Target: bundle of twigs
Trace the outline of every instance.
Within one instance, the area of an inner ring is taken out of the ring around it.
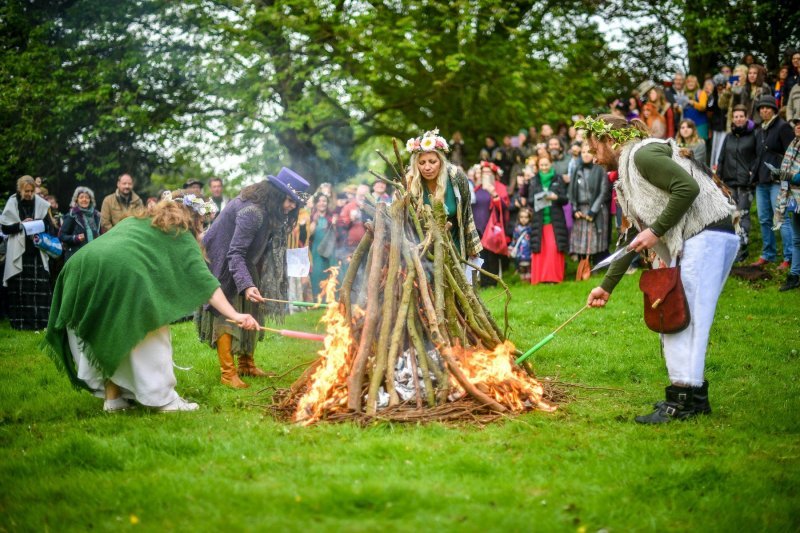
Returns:
[[[373,220],[353,255],[340,289],[340,308],[350,329],[351,344],[346,359],[346,383],[336,383],[322,392],[327,402],[323,413],[303,412],[302,406],[295,413],[295,421],[321,416],[327,420],[353,419],[368,420],[376,418],[409,421],[428,419],[483,419],[508,411],[511,407],[489,393],[488,388],[470,381],[457,357],[472,350],[492,351],[506,340],[507,310],[503,330],[498,326],[468,279],[463,265],[470,264],[460,254],[453,240],[443,204],[432,197],[430,206],[409,193],[403,170],[404,166],[395,140],[396,164],[378,152],[394,172],[396,179],[374,174],[396,189],[392,204],[373,204]],[[315,381],[315,369],[312,365],[288,391],[275,396],[276,412],[286,412],[297,407],[299,398]],[[415,397],[406,403],[395,388],[395,372],[400,354],[408,358],[412,369]],[[473,265],[469,265],[483,275],[494,277],[506,291],[506,309],[510,294],[502,279]],[[379,396],[388,394],[388,408],[383,408],[378,418]],[[359,274],[363,281],[355,292],[352,287]],[[459,404],[447,401],[467,396]]]

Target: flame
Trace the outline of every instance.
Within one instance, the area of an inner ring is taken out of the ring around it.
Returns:
[[[497,346],[493,351],[470,349],[459,347],[448,348],[450,354],[457,362],[467,380],[489,396],[512,411],[519,412],[531,407],[548,412],[555,411],[555,407],[542,400],[544,391],[540,383],[514,364],[515,346],[509,340]],[[451,383],[457,391],[462,389],[452,378]]]
[[[349,357],[352,341],[350,327],[338,305],[329,305],[321,321],[327,326],[323,349],[318,352],[322,360],[310,380],[308,388],[299,401],[294,416],[294,421],[307,426],[319,420],[324,413],[329,412],[346,403],[347,393],[346,382],[351,361]],[[335,303],[337,283],[338,268],[331,266],[329,278],[322,284],[326,303]]]

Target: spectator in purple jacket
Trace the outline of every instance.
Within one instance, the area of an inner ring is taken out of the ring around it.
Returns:
[[[286,309],[285,304],[278,304],[265,298],[286,300],[288,295],[288,280],[286,272],[286,248],[289,234],[297,221],[299,207],[305,204],[309,182],[285,166],[277,175],[244,188],[238,196],[227,204],[203,238],[211,272],[217,277],[224,293],[237,311],[253,315],[260,324],[266,316],[281,317]],[[254,364],[254,352],[259,333],[243,330],[206,306],[195,318],[200,339],[216,349],[220,363],[222,384],[235,388],[248,388],[239,376],[263,377],[267,375]],[[238,355],[238,373],[233,361],[233,355]]]

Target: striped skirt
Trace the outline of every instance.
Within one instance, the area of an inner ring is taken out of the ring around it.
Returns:
[[[39,251],[34,255],[22,255],[23,267],[21,272],[7,280],[7,292],[10,324],[13,329],[20,330],[38,330],[46,328],[48,321],[52,296],[49,273],[45,269]]]
[[[570,254],[576,254],[580,256],[607,251],[609,246],[609,211],[604,207],[595,217],[592,222],[582,219],[575,219],[570,239]],[[579,210],[583,213],[587,212],[590,206],[586,205],[580,205]]]

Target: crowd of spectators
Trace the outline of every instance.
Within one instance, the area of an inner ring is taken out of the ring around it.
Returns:
[[[793,52],[788,63],[771,73],[750,54],[735,66],[721,65],[717,73],[701,76],[676,72],[671,80],[659,83],[648,79],[629,95],[609,103],[610,113],[628,120],[642,119],[653,137],[674,140],[682,155],[693,158],[727,187],[741,217],[739,262],[746,260],[750,252],[750,208],[755,197],[763,246],[752,266],[761,268],[773,262],[788,275],[781,291],[800,287],[800,215],[787,216],[797,210],[795,198],[786,189],[800,190],[800,52]],[[469,150],[459,132],[453,132],[450,142],[449,162],[462,168],[468,179],[475,224],[481,236],[500,227],[509,246],[502,253],[485,249],[482,253],[484,268],[501,276],[514,270],[524,282],[559,283],[565,279],[566,262],[587,259],[593,264],[607,256],[622,222],[613,187],[617,175],[596,164],[582,133],[566,123],[531,126],[501,139],[488,134],[479,150]],[[40,178],[21,177],[3,213],[3,309],[16,329],[41,328],[46,318],[52,284],[62,264],[80,248],[105,233],[129,213],[158,202],[156,198],[143,199],[134,192],[134,179],[124,173],[98,209],[93,190],[77,187],[67,213],[61,214],[57,201],[44,187]],[[364,203],[393,201],[385,182],[346,185],[337,191],[331,183],[322,183],[302,210],[288,247],[310,247],[311,276],[291,283],[293,299],[317,298],[329,267],[339,265],[343,276],[347,261],[364,234],[369,215]],[[38,250],[23,231],[22,222],[42,220],[48,233],[59,235],[65,250],[62,257],[54,260]],[[208,182],[208,194],[221,211],[227,202],[220,178]],[[199,195],[204,194],[205,183],[191,178],[183,187]],[[779,255],[775,231],[779,229],[782,247]],[[11,251],[23,259],[9,263]],[[495,284],[491,278],[483,277],[481,284]]]

